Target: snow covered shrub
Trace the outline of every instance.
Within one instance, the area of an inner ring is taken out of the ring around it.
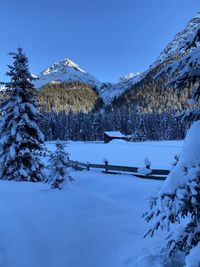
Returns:
[[[40,160],[39,156],[34,153],[37,151],[41,151],[43,148],[43,144],[44,140],[43,135],[37,124],[39,116],[36,105],[36,93],[33,84],[30,82],[34,79],[28,69],[28,60],[21,47],[18,49],[16,53],[10,53],[14,61],[12,66],[9,66],[9,72],[6,74],[12,78],[10,82],[6,84],[6,98],[3,99],[0,106],[2,115],[0,129],[0,163],[1,167],[0,172],[0,178],[9,180],[26,181],[37,182],[43,179],[42,169],[43,165]]]
[[[200,140],[199,136],[200,128],[200,121],[196,121],[191,127],[187,134],[179,160],[165,181],[158,195],[153,198],[150,205],[150,211],[144,215],[146,222],[153,221],[153,223],[146,234],[153,236],[155,231],[159,229],[170,231],[168,238],[167,249],[167,254],[170,256],[174,254],[178,251],[181,251],[188,255],[191,250],[199,244],[200,240],[200,152]],[[174,228],[170,226],[179,224],[178,230]]]
[[[51,185],[51,188],[54,189],[61,189],[63,185],[63,183],[68,181],[72,182],[73,178],[69,176],[68,171],[69,166],[68,155],[70,155],[66,152],[65,152],[63,144],[61,142],[57,142],[56,146],[56,150],[52,155],[50,159],[50,175],[48,181]]]

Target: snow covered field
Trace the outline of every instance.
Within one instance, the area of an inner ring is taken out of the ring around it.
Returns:
[[[120,165],[141,167],[144,166],[144,160],[147,156],[152,164],[152,168],[160,168],[171,169],[171,164],[174,160],[174,155],[179,153],[181,148],[183,144],[183,141],[162,141],[154,142],[150,141],[142,142],[126,142],[122,140],[114,140],[106,145],[102,142],[69,142],[67,150],[70,154],[71,159],[85,162],[96,163],[103,163],[104,158],[108,160],[110,164],[115,164]],[[55,142],[49,142],[48,146],[50,150],[54,150],[55,146]]]
[[[72,185],[66,185],[62,191],[48,189],[49,185],[40,183],[16,182],[1,181],[0,188],[0,266],[5,267],[124,267],[140,267],[183,266],[175,262],[166,264],[160,253],[160,246],[163,246],[164,233],[158,233],[154,239],[142,239],[147,227],[141,216],[147,208],[147,198],[155,192],[162,183],[161,181],[144,180],[127,175],[110,175],[94,171],[71,171],[70,175],[76,180]],[[163,168],[169,168],[175,154],[180,152],[182,142],[171,142],[120,143],[113,142],[109,144],[97,143],[70,142],[68,149],[72,159],[77,160],[96,162],[102,162],[102,158],[107,158],[111,163],[142,166],[144,157],[149,157],[154,167]],[[48,149],[54,150],[54,143],[48,143]]]

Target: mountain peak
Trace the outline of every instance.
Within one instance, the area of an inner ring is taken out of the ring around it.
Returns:
[[[79,67],[80,66],[68,58],[66,58],[64,59],[53,64],[53,65],[42,72],[43,75],[50,75],[48,74],[60,71],[67,71],[68,68],[72,68],[78,71],[80,71],[84,73],[87,73]]]
[[[79,82],[87,84],[95,88],[99,88],[101,86],[101,82],[99,81],[94,77],[79,67],[80,66],[68,58],[66,58],[62,60],[55,63],[54,64],[43,71],[37,76],[38,80],[34,83],[36,87],[37,88],[38,88],[49,83],[58,82],[72,82],[79,81]]]

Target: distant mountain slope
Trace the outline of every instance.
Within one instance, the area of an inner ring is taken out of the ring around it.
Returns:
[[[118,98],[124,93],[129,90],[136,84],[139,82],[145,77],[146,73],[147,72],[141,72],[141,73],[137,75],[132,77],[129,79],[125,79],[115,84],[113,83],[108,83],[103,85],[100,89],[100,94],[106,106],[111,104],[114,100]]]

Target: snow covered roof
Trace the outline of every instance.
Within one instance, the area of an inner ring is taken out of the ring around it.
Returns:
[[[110,137],[116,137],[120,138],[125,137],[121,132],[117,131],[107,131],[103,133]]]

